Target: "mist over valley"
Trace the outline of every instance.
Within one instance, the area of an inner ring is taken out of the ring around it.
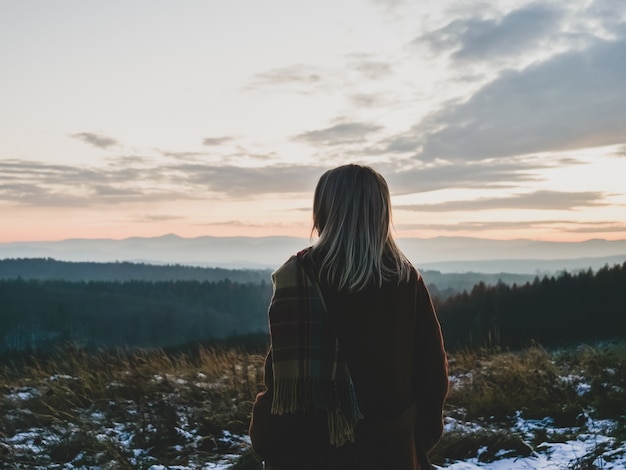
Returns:
[[[118,262],[125,261],[154,264],[174,264],[235,269],[275,269],[293,254],[312,243],[310,239],[293,237],[209,237],[184,238],[173,234],[150,238],[134,237],[119,240],[109,239],[69,239],[58,241],[41,241],[0,243],[0,258],[50,258],[66,261]],[[589,240],[581,242],[558,242],[527,240],[497,240],[463,237],[437,237],[433,238],[398,238],[398,244],[415,266],[420,269],[454,272],[510,273],[533,274],[592,268],[596,269],[626,260],[626,240]]]

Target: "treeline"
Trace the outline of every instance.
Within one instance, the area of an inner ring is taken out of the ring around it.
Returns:
[[[153,282],[178,280],[183,281],[206,281],[215,282],[228,279],[233,282],[244,283],[260,283],[268,281],[272,270],[232,269],[178,265],[155,265],[142,263],[122,262],[109,263],[93,262],[75,262],[59,261],[52,258],[12,258],[0,260],[0,279],[12,279],[21,278],[27,280],[35,279],[40,280],[60,280],[76,282],[83,281],[149,281]]]
[[[273,290],[269,281],[241,283],[228,280],[212,281],[145,281],[111,282],[97,281],[81,282],[15,279],[0,280],[0,354],[23,351],[46,351],[63,343],[75,342],[90,350],[117,347],[169,348],[196,342],[206,343],[259,333],[261,337],[267,332],[267,308]],[[626,263],[597,270],[535,279],[523,284],[498,284],[490,286],[482,281],[468,291],[435,301],[448,348],[484,346],[522,347],[533,341],[548,346],[594,340],[626,337]]]
[[[606,266],[594,273],[590,270],[573,274],[565,272],[557,276],[538,278],[523,285],[507,285],[503,283],[493,286],[478,283],[471,291],[453,296],[436,304],[448,348],[471,346],[490,346],[497,345],[514,348],[524,346],[534,341],[546,346],[555,346],[593,340],[626,338],[626,263],[610,267]]]
[[[504,273],[496,273],[492,274],[486,273],[467,272],[457,273],[444,273],[434,270],[421,271],[421,272],[432,296],[438,299],[443,300],[458,293],[465,291],[471,291],[472,287],[482,282],[484,285],[511,284],[522,284],[532,280],[535,276],[528,274]]]
[[[273,287],[268,283],[236,283],[226,280],[215,282],[181,281],[155,282],[140,281],[120,282],[84,282],[15,280],[0,280],[0,353],[20,351],[46,351],[63,343],[75,342],[90,350],[119,347],[165,347],[200,341],[204,342],[257,332],[267,332],[267,308]]]
[[[244,283],[256,283],[269,282],[271,269],[230,269],[181,265],[158,265],[129,262],[104,263],[98,262],[73,262],[61,261],[50,258],[16,258],[14,259],[0,259],[0,279],[49,280],[61,280],[74,282],[89,281],[133,281],[137,280],[154,282],[165,281],[206,281],[215,282],[227,279],[233,282]],[[444,273],[434,270],[428,270],[423,273],[433,296],[443,299],[462,291],[469,290],[481,281],[490,286],[502,282],[509,284],[526,282],[533,279],[533,275],[506,273],[491,274],[470,272],[456,273]]]

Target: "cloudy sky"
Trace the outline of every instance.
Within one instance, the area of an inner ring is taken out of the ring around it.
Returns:
[[[442,0],[185,0],[148,0],[87,2],[78,0],[0,0],[0,241],[118,238],[176,233],[181,236],[271,235],[310,236],[312,190],[325,169],[349,162],[371,165],[387,178],[393,195],[395,228],[399,237],[466,236],[503,239],[522,238],[565,241],[626,238],[626,11],[622,0],[482,1]]]

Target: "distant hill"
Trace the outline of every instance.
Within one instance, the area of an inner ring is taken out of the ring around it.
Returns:
[[[528,274],[502,273],[504,272],[490,274],[490,273],[467,272],[451,273],[443,273],[439,271],[427,270],[420,270],[432,296],[441,300],[464,291],[470,292],[476,285],[482,283],[487,286],[494,286],[503,283],[509,285],[522,285],[528,282],[532,282],[536,276]]]
[[[49,258],[0,259],[0,280],[13,280],[18,279],[44,281],[88,282],[124,282],[135,281],[158,282],[181,281],[216,282],[225,280],[242,284],[270,284],[272,269],[231,269],[178,265],[154,265],[143,263],[120,262],[110,263],[60,261]],[[527,274],[500,272],[443,272],[436,270],[420,270],[433,296],[441,300],[464,291],[471,291],[475,285],[482,283],[488,286],[503,284],[520,286],[544,274]],[[497,262],[485,262],[475,263],[480,266],[507,269],[507,261]],[[618,264],[603,260],[599,267]]]
[[[307,238],[283,237],[208,237],[185,238],[172,234],[159,237],[149,238],[134,237],[120,240],[102,239],[73,239],[58,241],[20,242],[0,243],[0,258],[51,258],[67,261],[119,262],[128,261],[153,264],[174,264],[223,268],[274,269],[299,250],[311,244]],[[524,240],[495,240],[461,237],[437,237],[428,239],[414,238],[400,238],[397,242],[412,262],[421,269],[438,270],[442,272],[462,272],[467,271],[496,273],[500,272],[534,274],[547,271],[556,272],[564,269],[573,270],[592,268],[623,262],[626,258],[626,240],[590,240],[582,242],[555,242]]]
[[[308,240],[290,237],[209,237],[185,238],[173,235],[150,238],[133,237],[120,240],[106,239],[72,239],[57,241],[0,243],[0,258],[51,258],[67,261],[87,261],[104,262],[127,261],[138,263],[161,264],[177,264],[234,269],[259,269],[276,268],[297,251],[310,244]]]
[[[398,243],[402,250],[423,269],[437,270],[443,272],[517,273],[534,274],[556,273],[564,270],[571,271],[584,270],[589,268],[598,269],[606,265],[620,264],[626,260],[626,240],[590,240],[579,242],[561,242],[539,241],[519,239],[515,240],[495,240],[461,237],[439,237],[430,239],[408,238],[399,239]]]
[[[489,274],[496,276],[501,273],[516,273],[522,275],[538,275],[559,273],[564,271],[573,272],[590,269],[596,270],[606,266],[611,266],[623,263],[626,259],[626,254],[617,256],[595,257],[564,259],[503,259],[485,260],[451,261],[432,263],[425,263],[421,265],[423,270],[433,270],[444,273],[476,273]]]
[[[12,280],[16,279],[46,281],[89,282],[116,282],[139,281],[155,282],[170,281],[185,281],[214,282],[226,280],[238,283],[269,284],[272,270],[230,269],[177,265],[154,265],[143,263],[120,262],[110,263],[60,261],[49,258],[19,258],[17,259],[0,259],[0,280]],[[422,273],[434,296],[444,298],[465,290],[471,290],[473,286],[481,282],[487,285],[495,285],[501,282],[508,284],[523,284],[534,279],[534,275],[503,273],[490,274],[473,272],[453,273],[443,273],[439,271],[423,270]]]
[[[227,280],[240,283],[268,283],[270,279],[271,269],[257,270],[231,269],[176,265],[153,265],[142,263],[121,262],[109,263],[57,261],[51,258],[20,258],[18,259],[0,259],[0,279],[51,280],[60,280],[73,282],[88,281],[149,281],[153,282],[164,281],[216,281]]]

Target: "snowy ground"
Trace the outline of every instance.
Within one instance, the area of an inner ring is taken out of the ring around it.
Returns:
[[[537,420],[525,420],[519,417],[509,430],[528,442],[535,441],[538,434],[546,437],[546,441],[531,449],[528,456],[512,455],[520,453],[504,448],[492,452],[490,457],[484,457],[489,453],[487,448],[478,449],[475,457],[435,467],[453,470],[477,470],[481,469],[504,470],[532,469],[545,470],[574,468],[626,469],[626,445],[609,436],[617,423],[610,420],[593,420],[587,417],[579,428],[561,428],[554,426],[551,419]],[[80,432],[67,426],[52,426],[48,429],[33,429],[2,440],[2,445],[5,451],[41,454],[50,448],[50,443],[58,440],[68,432]],[[248,436],[235,436],[225,431],[220,438],[220,447],[231,449],[236,452],[224,454],[216,461],[199,464],[166,466],[157,463],[141,467],[150,470],[228,470],[236,460],[239,453],[250,447]],[[97,438],[101,440],[112,440],[133,455],[135,464],[146,463],[146,450],[132,447],[136,437],[125,423],[117,423],[107,427],[102,413],[92,413],[91,422],[102,422]],[[446,418],[445,433],[476,433],[490,429],[475,423],[466,423],[453,418]],[[81,464],[84,456],[79,454],[71,461],[61,464],[29,468],[43,469],[86,470],[95,467]],[[37,391],[33,389],[20,389],[9,395],[11,400],[28,400]],[[192,442],[198,438],[191,429],[179,431]],[[1,468],[26,468],[17,465]],[[0,451],[0,462],[4,461]],[[562,436],[569,436],[559,442]],[[95,468],[115,468],[104,466]]]
[[[221,427],[201,429],[202,416],[214,416],[209,394],[221,385],[202,374],[190,378],[154,376],[150,382],[165,387],[140,405],[130,400],[106,401],[98,406],[94,403],[73,408],[73,419],[45,418],[46,410],[32,408],[44,398],[54,397],[52,385],[59,386],[54,393],[66,389],[78,379],[69,375],[51,375],[41,384],[0,386],[0,469],[15,469],[104,470],[120,468],[139,468],[151,470],[228,470],[251,446],[243,425],[231,433]],[[595,419],[584,413],[579,414],[575,426],[560,426],[550,418],[539,420],[525,419],[521,412],[507,425],[487,419],[480,422],[464,421],[462,409],[447,411],[444,437],[440,445],[446,464],[435,468],[457,470],[495,470],[626,469],[626,444],[624,440],[624,416],[613,419]],[[590,388],[582,377],[565,376],[560,378],[576,385],[576,393],[582,396],[590,392]],[[454,387],[461,387],[472,378],[467,374],[450,378]],[[182,392],[190,387],[196,392],[196,404]],[[107,388],[116,389],[122,385],[107,381]],[[451,445],[456,454],[445,451],[445,445]],[[237,468],[258,469],[253,462],[250,466]],[[449,456],[463,454],[456,460]],[[171,413],[168,419],[163,413]]]
[[[211,434],[204,433],[190,424],[190,408],[177,407],[175,437],[169,436],[169,441],[174,440],[178,443],[165,449],[168,456],[180,456],[186,465],[163,465],[154,449],[159,446],[163,452],[162,428],[156,419],[141,423],[146,417],[146,405],[142,411],[131,402],[110,402],[107,408],[99,410],[84,410],[77,421],[75,416],[67,420],[52,419],[49,425],[41,426],[39,411],[31,409],[28,405],[47,392],[34,387],[21,387],[4,394],[0,409],[0,469],[28,469],[91,470],[125,468],[139,468],[153,470],[175,469],[184,470],[226,470],[251,446],[248,436],[234,435],[226,430],[216,430]],[[27,422],[31,417],[34,426],[6,435],[15,422]],[[69,376],[54,375],[47,380],[53,382],[76,380]]]
[[[587,417],[579,428],[561,428],[554,426],[551,419],[537,420],[524,420],[519,416],[514,426],[508,430],[527,442],[535,441],[537,435],[545,436],[547,440],[542,442],[533,449],[529,449],[530,455],[524,456],[512,449],[503,448],[486,457],[489,453],[486,446],[477,450],[475,457],[436,467],[454,470],[477,470],[481,469],[502,470],[519,470],[526,469],[549,470],[574,469],[626,469],[626,444],[608,436],[615,430],[616,422],[609,420],[594,420]],[[472,423],[462,423],[450,418],[446,418],[445,432],[479,432],[482,428]]]

